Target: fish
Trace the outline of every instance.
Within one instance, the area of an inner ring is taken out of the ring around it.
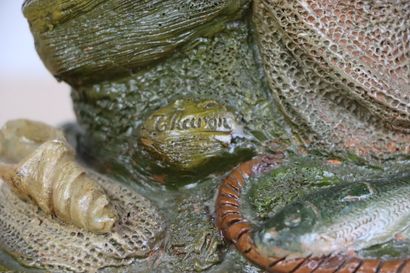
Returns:
[[[321,256],[330,255],[349,255],[355,252],[375,245],[382,244],[409,232],[410,222],[410,176],[385,180],[356,182],[346,183],[321,190],[305,196],[284,207],[270,219],[265,222],[261,228],[255,230],[254,239],[256,245],[266,256],[293,257]]]

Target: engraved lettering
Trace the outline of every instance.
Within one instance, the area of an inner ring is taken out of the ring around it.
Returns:
[[[194,129],[196,128],[195,121],[195,117],[193,117],[190,121],[190,127]]]
[[[232,130],[232,126],[231,126],[229,121],[231,121],[231,119],[228,119],[224,117],[223,120],[223,125],[225,129]]]
[[[210,128],[208,126],[208,123],[209,117],[205,117],[203,118],[204,122],[204,128],[206,129]]]
[[[171,125],[169,129],[170,130],[174,130],[175,128],[177,117],[179,114],[179,112],[177,112],[173,114],[171,118]]]
[[[217,124],[218,128],[221,128],[223,125],[223,118],[219,116],[218,119],[218,126]]]
[[[159,132],[163,132],[169,130],[178,130],[201,129],[207,129],[211,131],[224,130],[232,130],[233,127],[231,118],[222,117],[218,116],[204,117],[183,117],[182,113],[178,112],[174,114],[168,120],[166,115],[154,115],[154,129]]]
[[[207,113],[203,116],[199,115],[186,114],[184,111],[178,110],[173,113],[165,114],[157,114],[152,116],[153,124],[153,129],[158,132],[162,132],[176,130],[184,131],[186,130],[199,129],[213,131],[228,131],[232,130],[235,124],[232,117],[229,112],[225,114],[223,113]]]
[[[159,132],[163,132],[167,129],[166,116],[164,115],[155,115],[153,116],[155,119],[154,126],[155,130]]]
[[[198,117],[196,121],[196,124],[194,120],[195,127],[192,128],[201,128],[202,126],[202,120],[203,118],[202,117]]]
[[[183,130],[187,130],[190,129],[189,125],[191,121],[193,118],[188,118],[190,117],[183,119],[182,122],[182,128]]]
[[[176,129],[179,130],[184,130],[184,128],[182,126],[182,119],[181,115],[178,115],[178,117],[176,121]]]
[[[209,117],[207,121],[208,125],[207,123],[209,129],[213,131],[215,131],[217,127],[217,121],[215,117]]]

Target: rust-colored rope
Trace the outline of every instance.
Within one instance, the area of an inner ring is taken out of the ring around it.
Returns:
[[[232,242],[241,253],[250,261],[268,271],[274,273],[410,273],[410,259],[400,259],[385,261],[374,259],[363,259],[341,255],[320,257],[310,257],[290,259],[286,259],[286,257],[268,257],[264,255],[259,251],[252,238],[252,228],[250,222],[241,214],[239,201],[242,189],[244,185],[250,176],[257,175],[278,165],[282,158],[279,154],[275,156],[257,158],[244,163],[235,168],[220,186],[216,202],[216,219],[218,228],[222,231],[225,238]]]

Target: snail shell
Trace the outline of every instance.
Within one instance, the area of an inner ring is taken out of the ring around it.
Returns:
[[[161,108],[150,115],[143,124],[140,131],[140,143],[155,157],[181,170],[188,170],[193,169],[202,165],[209,159],[219,155],[224,151],[228,151],[232,141],[236,137],[243,135],[242,127],[236,122],[234,114],[224,106],[212,100],[195,101],[187,99],[181,99]]]
[[[31,154],[20,162],[17,166],[9,165],[0,165],[0,177],[23,199],[29,199],[33,201],[46,213],[57,216],[60,219],[65,222],[95,233],[105,233],[110,232],[117,218],[116,214],[111,206],[108,198],[103,189],[92,179],[87,174],[84,169],[75,162],[74,151],[69,147],[65,141],[59,140],[52,140],[46,142],[40,146]]]
[[[18,119],[7,121],[0,131],[0,156],[5,160],[15,163],[19,162],[23,158],[30,154],[40,145],[48,140],[56,139],[65,140],[65,138],[62,131],[56,129],[44,123],[25,119]]]

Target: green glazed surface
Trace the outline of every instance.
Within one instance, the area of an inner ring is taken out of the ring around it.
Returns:
[[[409,163],[405,161],[409,154],[408,113],[404,111],[408,97],[398,95],[408,81],[399,70],[382,74],[368,74],[375,78],[392,73],[398,77],[397,84],[392,82],[381,96],[392,95],[394,99],[381,103],[378,97],[372,97],[374,81],[362,86],[354,73],[342,73],[334,67],[347,60],[365,71],[365,65],[351,58],[349,49],[336,47],[339,56],[348,56],[343,59],[334,58],[331,35],[316,37],[315,28],[309,28],[309,22],[318,18],[304,18],[300,1],[279,1],[274,6],[270,0],[241,1],[221,0],[200,1],[60,0],[25,0],[23,11],[30,24],[38,53],[49,70],[58,79],[68,82],[72,87],[72,97],[78,125],[66,127],[67,136],[76,147],[82,160],[100,172],[124,183],[149,199],[164,217],[166,235],[158,240],[158,247],[149,258],[136,260],[133,264],[120,268],[106,268],[101,272],[236,272],[253,273],[262,271],[249,263],[223,239],[214,224],[214,199],[218,186],[233,166],[256,155],[284,149],[287,156],[284,164],[268,174],[250,179],[241,198],[241,209],[256,229],[291,202],[310,193],[347,182],[351,183],[367,179],[384,179],[408,172]],[[183,131],[184,118],[173,118],[177,100],[186,105],[182,117],[206,117],[217,115],[223,125],[210,132],[207,122]],[[357,253],[362,256],[389,258],[408,253],[409,243],[376,245]],[[22,270],[10,256],[1,254],[0,263],[11,269]],[[397,11],[392,24],[402,17],[408,23],[407,4],[403,3],[403,11]],[[211,100],[215,107],[209,114],[198,105]],[[234,126],[224,126],[224,118],[235,120]],[[234,140],[234,129],[240,128],[242,137]],[[232,146],[223,142],[229,134]],[[311,38],[300,35],[301,30],[308,32]],[[330,50],[332,54],[324,56],[318,54]],[[391,117],[397,117],[391,125],[388,121]]]

